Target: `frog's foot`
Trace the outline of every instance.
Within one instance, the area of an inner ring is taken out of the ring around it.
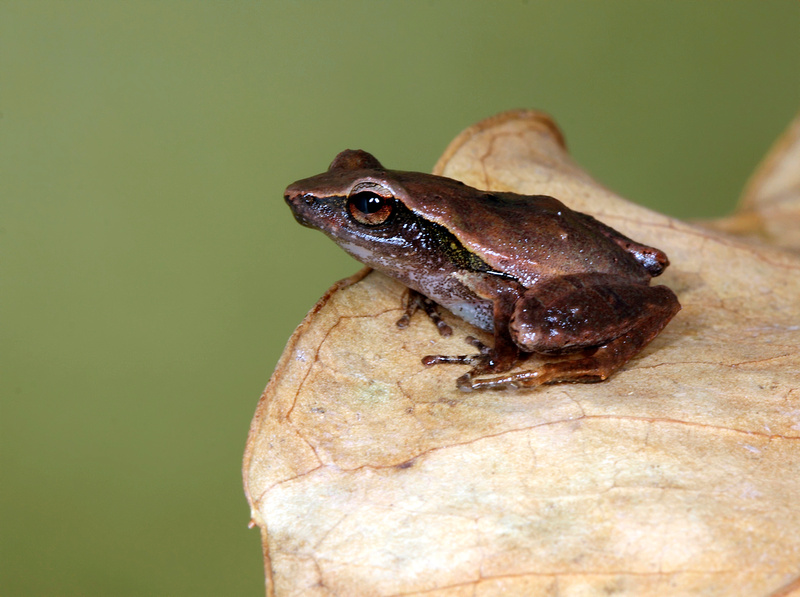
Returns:
[[[438,304],[415,290],[408,289],[404,298],[404,305],[405,311],[403,315],[395,324],[402,329],[408,327],[411,318],[418,309],[422,308],[437,328],[441,336],[447,337],[452,334],[452,330],[449,325],[443,321],[438,311]]]
[[[602,361],[607,361],[603,357],[585,356],[574,360],[564,360],[552,363],[546,363],[537,369],[524,371],[491,377],[475,378],[469,373],[459,378],[456,383],[459,389],[466,391],[489,389],[505,389],[530,388],[545,384],[564,382],[583,383],[591,383],[603,381],[620,366],[609,361],[604,368]],[[600,352],[609,347],[602,347]]]
[[[501,362],[497,359],[494,351],[477,340],[471,337],[467,339],[482,351],[471,360],[465,363],[473,365],[472,370],[456,379],[456,387],[462,391],[468,392],[477,389],[512,389],[520,386],[507,379],[510,375],[505,375],[486,378],[479,378],[479,376],[494,373],[501,373],[507,371],[514,363],[509,361]],[[498,380],[492,383],[484,382]]]
[[[511,367],[513,362],[510,358],[498,359],[496,351],[471,335],[464,339],[479,350],[478,354],[468,355],[428,355],[422,359],[422,363],[427,366],[446,364],[469,365],[473,367],[469,372],[458,378],[456,383],[458,388],[464,391],[471,391],[475,383],[480,382],[474,378],[480,375],[505,371]],[[509,384],[496,384],[495,387],[504,387]]]

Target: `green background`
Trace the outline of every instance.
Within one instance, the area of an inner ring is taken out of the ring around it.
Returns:
[[[359,267],[322,235],[297,226],[282,200],[282,190],[292,180],[318,173],[342,148],[365,148],[391,168],[429,170],[450,140],[466,126],[502,110],[524,106],[546,110],[561,124],[576,159],[600,180],[635,201],[679,217],[712,217],[730,211],[746,178],[800,106],[800,2],[498,2],[430,1],[386,3],[353,1],[337,3],[171,2],[0,2],[0,467],[0,595],[262,595],[259,533],[245,528],[249,517],[238,472],[249,422],[259,396],[291,331],[329,284]]]

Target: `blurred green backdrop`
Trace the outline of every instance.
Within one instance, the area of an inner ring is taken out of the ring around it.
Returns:
[[[296,226],[281,197],[286,183],[322,171],[339,149],[367,148],[389,167],[429,170],[449,141],[466,126],[509,107],[533,107],[550,111],[565,131],[573,154],[596,177],[629,198],[679,217],[710,217],[730,211],[747,176],[800,106],[800,2],[466,2],[462,0],[383,3],[353,0],[345,2],[0,2],[0,167],[1,449],[0,591],[1,595],[262,595],[263,580],[258,532],[246,529],[248,514],[240,483],[240,459],[253,409],[290,332],[326,288],[359,267],[320,234]]]

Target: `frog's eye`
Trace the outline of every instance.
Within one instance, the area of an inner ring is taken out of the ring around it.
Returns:
[[[363,224],[372,226],[383,224],[389,217],[393,210],[394,200],[385,198],[371,191],[361,191],[354,194],[349,197],[347,206],[350,214],[355,220]]]

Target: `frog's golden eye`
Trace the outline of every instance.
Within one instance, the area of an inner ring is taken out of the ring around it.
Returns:
[[[354,194],[349,197],[347,207],[350,214],[354,219],[360,223],[371,226],[383,224],[389,217],[393,210],[394,200],[385,198],[371,191],[362,191]]]

